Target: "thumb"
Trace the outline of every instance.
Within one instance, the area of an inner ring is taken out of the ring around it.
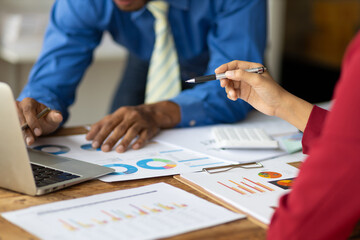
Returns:
[[[63,117],[61,113],[59,111],[51,110],[47,116],[46,115],[47,119],[46,120],[50,123],[54,123],[58,124],[62,122],[63,121]]]

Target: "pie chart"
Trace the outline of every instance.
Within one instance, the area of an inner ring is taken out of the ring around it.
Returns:
[[[115,163],[117,164],[110,164],[104,165],[102,166],[114,168],[116,171],[109,174],[110,175],[123,175],[132,174],[138,171],[139,170],[135,167],[130,165],[125,164],[121,164]]]
[[[293,182],[293,180],[281,180],[277,181],[277,184],[281,186],[290,187],[292,186]]]
[[[170,160],[155,158],[152,158],[148,159],[144,159],[137,162],[137,166],[138,166],[142,168],[154,170],[164,170],[173,168],[177,166],[178,165],[174,162]]]
[[[282,176],[282,174],[275,172],[267,171],[265,172],[261,172],[258,174],[260,177],[267,178],[278,178]]]
[[[290,178],[286,179],[282,179],[280,180],[271,181],[268,183],[274,184],[274,185],[283,189],[286,190],[291,188],[294,182],[295,178]]]

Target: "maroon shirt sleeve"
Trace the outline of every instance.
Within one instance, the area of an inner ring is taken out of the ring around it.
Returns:
[[[319,107],[315,105],[313,108],[311,113],[303,135],[302,141],[303,153],[307,155],[311,147],[321,134],[325,119],[328,112],[328,111]]]
[[[309,156],[302,165],[301,169],[291,192],[280,199],[279,206],[272,219],[268,232],[268,239],[282,240],[297,239],[317,239],[336,240],[348,238],[360,218],[360,179],[359,175],[360,169],[360,70],[360,35],[359,33],[348,49],[343,65],[341,76],[334,95],[335,99],[332,109],[327,115],[320,135],[309,135],[306,144],[311,143],[311,148],[309,152]],[[307,127],[311,134],[312,117],[317,121],[314,109],[314,116],[312,116]]]

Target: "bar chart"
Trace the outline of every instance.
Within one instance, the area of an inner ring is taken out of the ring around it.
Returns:
[[[165,183],[160,183],[141,187],[102,194],[44,205],[2,214],[8,220],[18,225],[42,239],[70,239],[85,240],[112,239],[116,240],[141,239],[158,239],[231,221],[244,217],[244,215],[235,213]]]
[[[240,194],[243,195],[261,193],[270,192],[275,190],[269,186],[265,184],[251,180],[248,178],[244,177],[241,179],[237,180],[227,179],[227,181],[217,181],[217,183]]]

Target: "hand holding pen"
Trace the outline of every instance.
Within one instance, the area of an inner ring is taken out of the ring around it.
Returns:
[[[233,61],[222,65],[215,70],[215,74],[225,73],[225,78],[221,78],[220,81],[221,86],[225,89],[228,98],[234,101],[238,99],[242,99],[250,104],[258,110],[268,115],[275,115],[276,111],[284,104],[283,99],[286,92],[283,88],[274,81],[268,72],[260,72],[263,74],[257,74],[247,71],[249,69],[256,69],[263,68],[263,66],[257,63],[246,62],[242,61]]]
[[[38,120],[42,118],[47,114],[49,113],[51,109],[47,107],[45,108],[39,113],[38,113],[36,117]],[[24,123],[21,127],[22,132],[23,131],[27,129],[28,127],[29,129],[29,127],[28,123]]]
[[[36,137],[38,137],[42,135],[46,135],[50,133],[55,131],[59,126],[63,119],[62,114],[55,110],[52,110],[44,105],[31,98],[26,98],[21,101],[16,102],[17,106],[18,114],[25,141],[28,146],[34,143]]]
[[[301,131],[304,131],[310,115],[313,108],[312,104],[288,92],[284,89],[266,72],[262,74],[255,74],[242,70],[245,69],[260,67],[262,66],[260,64],[241,61],[234,61],[222,65],[215,70],[215,73],[225,73],[226,78],[220,80],[221,86],[225,88],[228,99],[235,100],[239,98],[247,102],[259,111],[265,114],[278,117],[290,123]]]

